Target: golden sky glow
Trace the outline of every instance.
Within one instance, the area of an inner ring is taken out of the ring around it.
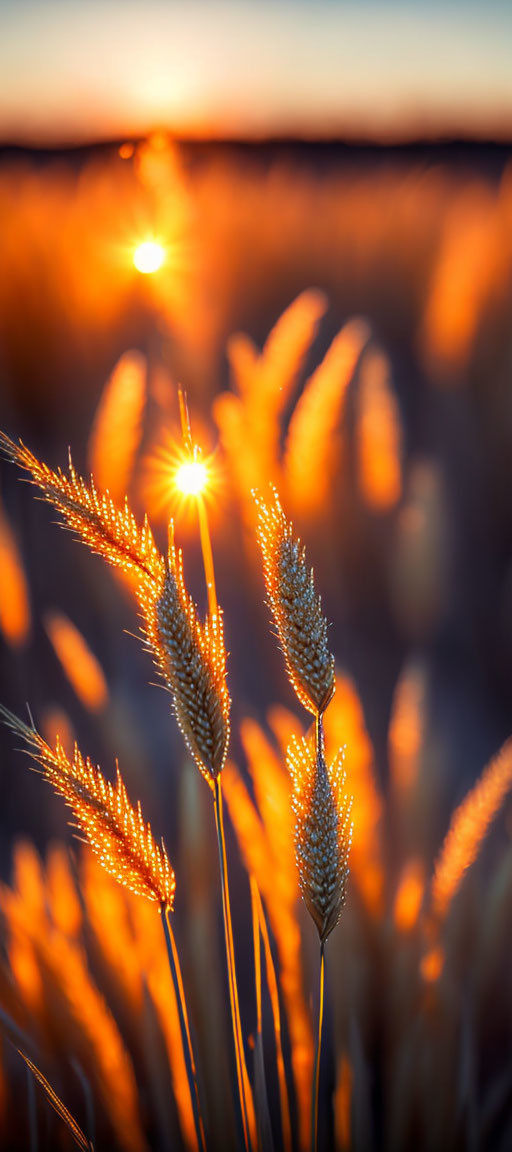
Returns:
[[[359,4],[304,0],[236,0],[148,0],[144,5],[122,1],[3,0],[0,13],[0,138],[60,140],[145,132],[161,125],[183,133],[236,135],[240,134],[366,132],[383,135],[431,130],[508,131],[512,124],[512,8],[496,0],[485,5],[469,2],[378,3],[362,0]]]

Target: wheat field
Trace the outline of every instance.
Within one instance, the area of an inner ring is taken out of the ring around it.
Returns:
[[[417,161],[413,155],[347,163],[222,150],[191,153],[161,137],[57,164],[9,158],[0,165],[0,206],[15,224],[0,240],[1,427],[0,560],[1,781],[0,1140],[5,1149],[217,1149],[221,1152],[507,1150],[512,1138],[510,978],[512,851],[510,840],[512,626],[509,471],[511,439],[512,183],[504,158]],[[147,276],[133,269],[133,248],[148,235],[161,244],[166,262]]]

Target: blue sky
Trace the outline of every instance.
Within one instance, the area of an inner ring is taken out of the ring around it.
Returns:
[[[512,126],[512,3],[424,2],[417,3],[325,0],[75,0],[0,0],[0,139],[55,141],[129,134],[164,126],[187,132],[233,134],[299,133],[308,135],[338,133],[396,136],[426,132],[510,133]]]

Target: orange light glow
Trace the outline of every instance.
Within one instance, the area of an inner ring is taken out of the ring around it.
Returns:
[[[439,947],[434,947],[423,957],[420,966],[421,975],[426,983],[435,983],[439,978],[443,969],[444,959],[444,955],[443,950]]]
[[[377,349],[371,349],[363,359],[360,374],[358,401],[358,427],[357,444],[359,485],[362,496],[367,506],[377,512],[385,512],[394,506],[400,498],[402,486],[401,467],[402,430],[400,412],[391,379],[390,367],[387,357]]]
[[[105,706],[108,696],[108,690],[103,672],[98,661],[89,648],[84,638],[72,622],[62,614],[56,612],[47,614],[45,621],[46,630],[53,647],[67,677],[84,706],[92,711],[98,711]]]
[[[420,767],[420,757],[424,732],[427,688],[425,667],[421,664],[411,664],[406,667],[399,680],[395,690],[388,737],[390,770],[393,789],[400,801],[410,798],[417,781]]]
[[[416,924],[420,911],[424,890],[424,868],[420,859],[411,859],[405,866],[401,875],[394,902],[394,919],[397,929],[404,934],[410,932]]]
[[[456,810],[436,864],[432,886],[432,910],[439,919],[444,918],[461,883],[465,872],[475,860],[490,823],[498,811],[512,785],[512,740],[509,740],[486,768],[477,782]]]
[[[175,484],[179,491],[184,495],[195,496],[201,495],[208,482],[208,470],[206,464],[199,459],[185,460],[178,469],[175,475]]]
[[[147,240],[138,245],[133,254],[133,262],[137,271],[145,275],[152,274],[160,270],[165,261],[166,255],[165,250],[162,245],[153,240]]]
[[[384,871],[382,853],[381,823],[383,808],[382,796],[374,772],[374,751],[366,729],[364,713],[354,682],[346,675],[338,674],[336,680],[336,692],[325,714],[325,729],[327,753],[330,757],[345,743],[347,748],[347,767],[353,799],[352,815],[354,827],[357,831],[351,850],[351,870],[353,878],[371,915],[379,917],[382,913],[384,894]]]
[[[30,629],[31,617],[27,583],[22,562],[12,530],[4,514],[0,508],[0,569],[2,573],[0,601],[0,628],[7,642],[15,646],[21,645],[27,640]]]
[[[137,454],[142,436],[146,394],[147,367],[145,358],[138,351],[128,351],[118,361],[104,387],[96,412],[88,446],[89,468],[101,493],[108,491],[114,501],[121,506],[129,489]]]
[[[336,1145],[343,1152],[351,1147],[351,1118],[353,1083],[353,1070],[348,1056],[344,1053],[339,1061],[334,1105],[335,1111]]]
[[[198,505],[208,502],[219,486],[219,476],[211,455],[203,457],[197,444],[184,450],[176,435],[168,430],[144,459],[142,487],[144,496],[153,518],[179,516],[181,522],[196,523]]]

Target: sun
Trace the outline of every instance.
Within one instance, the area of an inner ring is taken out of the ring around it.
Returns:
[[[180,465],[175,474],[174,482],[179,491],[184,495],[191,496],[198,496],[202,494],[209,480],[207,465],[199,459],[192,460],[186,460]]]
[[[166,255],[164,247],[154,240],[147,240],[138,245],[135,250],[133,256],[133,262],[137,270],[143,274],[151,274],[157,272],[163,265],[165,261]]]

